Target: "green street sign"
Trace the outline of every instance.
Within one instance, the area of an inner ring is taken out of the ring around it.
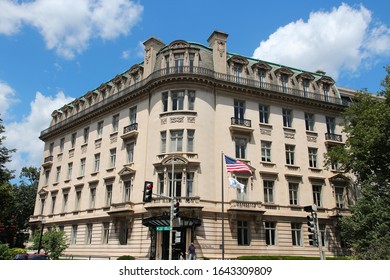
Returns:
[[[170,230],[170,226],[157,226],[156,229],[156,231],[169,231]]]

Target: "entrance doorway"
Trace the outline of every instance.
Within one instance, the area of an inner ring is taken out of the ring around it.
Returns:
[[[172,260],[179,260],[182,253],[186,254],[186,228],[173,228],[172,235]],[[161,256],[163,260],[168,260],[169,258],[169,231],[163,231],[162,234],[161,252],[162,254]]]

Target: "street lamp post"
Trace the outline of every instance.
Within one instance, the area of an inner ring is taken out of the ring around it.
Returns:
[[[46,221],[47,220],[43,219],[41,221],[41,229],[39,241],[38,246],[38,251],[37,253],[39,254],[41,249],[42,241],[44,226]]]

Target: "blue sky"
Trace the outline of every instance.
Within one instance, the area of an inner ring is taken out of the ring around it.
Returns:
[[[150,0],[36,0],[22,1],[0,0],[0,111],[6,130],[6,147],[18,149],[8,167],[18,176],[22,166],[40,166],[42,159],[43,143],[38,138],[41,131],[49,126],[52,111],[95,88],[143,60],[142,42],[153,36],[168,44],[177,39],[208,45],[207,39],[215,29],[229,34],[227,46],[229,52],[260,59],[310,71],[323,70],[336,80],[337,85],[359,90],[365,88],[374,94],[380,90],[380,83],[385,75],[384,65],[390,65],[390,1],[375,0],[357,1],[312,1],[308,0],[282,1],[264,1],[250,0],[237,2],[204,0],[193,1],[171,0],[162,1]]]

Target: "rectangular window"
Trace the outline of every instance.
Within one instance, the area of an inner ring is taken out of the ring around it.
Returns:
[[[71,136],[71,148],[75,148],[76,141],[77,135],[77,133],[73,133]]]
[[[288,183],[289,189],[289,197],[290,205],[298,205],[299,201],[298,200],[298,192],[299,184],[297,183],[290,182]]]
[[[286,143],[285,147],[286,161],[287,166],[288,165],[295,165],[295,146],[293,145],[287,145]]]
[[[235,154],[236,158],[243,159],[247,158],[246,157],[246,146],[247,142],[246,139],[242,138],[235,138]]]
[[[179,197],[182,196],[181,187],[182,189],[182,181],[183,173],[181,172],[176,172],[175,174],[174,172],[173,185],[172,182],[172,173],[169,173],[169,188],[170,186],[169,192],[169,196],[172,196],[173,189],[177,190],[176,191],[174,195],[175,196]]]
[[[108,244],[109,238],[109,226],[110,226],[109,222],[104,222],[103,225],[102,242],[104,244]]]
[[[77,243],[77,234],[78,226],[76,225],[72,225],[71,236],[71,244],[74,245]]]
[[[266,240],[266,244],[269,246],[275,246],[276,244],[276,226],[275,222],[265,222],[265,228]]]
[[[127,245],[128,235],[128,225],[129,225],[127,220],[121,220],[119,226],[119,241],[120,245]]]
[[[168,110],[168,92],[164,92],[163,91],[162,96],[163,112],[167,112]]]
[[[171,130],[170,133],[170,151],[173,152],[182,152],[183,150],[183,130]]]
[[[236,100],[235,98],[234,103],[234,118],[238,120],[240,120],[244,119],[245,111],[245,103],[244,101]]]
[[[86,244],[92,244],[92,238],[93,228],[93,224],[89,223],[88,225],[87,223],[86,230]]]
[[[337,208],[344,208],[345,204],[344,206],[344,187],[335,187],[335,191],[336,205]]]
[[[330,86],[329,84],[325,84],[323,85],[324,95],[324,100],[327,102],[329,102],[329,96]]]
[[[303,89],[304,97],[308,97],[309,95],[309,89],[310,81],[307,79],[303,79],[302,81]]]
[[[194,136],[195,130],[187,130],[187,152],[194,152]]]
[[[288,128],[292,127],[292,111],[288,109],[284,109],[282,110],[283,120],[283,126],[286,127],[290,127]]]
[[[184,62],[184,54],[176,54],[174,55],[175,71],[177,73],[181,73],[183,72]]]
[[[260,123],[268,124],[269,122],[269,114],[270,112],[269,107],[270,106],[266,105],[259,104],[259,111]]]
[[[194,177],[194,173],[187,173],[186,176],[186,185],[187,189],[186,194],[187,197],[192,197],[193,195],[193,189]]]
[[[237,180],[242,186],[241,188],[241,186],[237,188],[237,200],[242,201],[248,201],[248,191],[247,186],[248,180],[244,178],[237,178]]]
[[[108,184],[110,185],[106,185],[106,201],[105,206],[110,206],[112,201],[112,184]]]
[[[312,185],[313,197],[313,203],[317,205],[319,207],[323,206],[322,205],[321,198],[321,194],[322,186],[320,185]]]
[[[100,168],[100,153],[96,154],[94,156],[94,172],[99,172]]]
[[[54,181],[58,183],[60,181],[61,167],[61,166],[58,166],[56,170],[56,181]]]
[[[335,134],[335,118],[331,117],[326,117],[326,123],[327,129],[327,133],[331,134]]]
[[[81,160],[80,158],[80,170],[79,177],[81,177],[85,175],[85,174],[86,158],[82,158]]]
[[[309,113],[305,113],[305,126],[307,131],[314,131],[314,115]]]
[[[125,181],[124,184],[124,188],[123,192],[124,190],[123,197],[123,202],[129,202],[130,200],[130,194],[131,186],[130,181]]]
[[[54,143],[50,143],[49,148],[49,154],[52,155],[54,150]]]
[[[194,110],[195,100],[195,91],[188,91],[188,110]]]
[[[282,88],[282,92],[287,93],[288,93],[288,79],[289,79],[288,75],[284,74],[281,74],[281,80]]]
[[[89,127],[85,127],[87,128],[84,128],[83,136],[83,140],[84,142],[82,143],[88,143],[89,133]]]
[[[174,111],[179,110],[183,110],[184,106],[184,93],[183,91],[179,91],[177,92],[172,92],[171,96],[172,102],[172,110]]]
[[[136,120],[137,114],[137,106],[135,106],[129,109],[129,114],[130,124],[134,124],[138,121]]]
[[[160,173],[158,175],[158,193],[160,194],[164,194],[164,174]]]
[[[99,123],[98,121],[97,128],[97,138],[101,138],[103,134],[103,129],[104,121],[100,121]]]
[[[49,181],[50,171],[50,169],[47,169],[43,172],[45,172],[45,185],[48,185]]]
[[[45,204],[45,198],[41,198],[40,201],[41,202],[40,205],[40,214],[43,215]]]
[[[52,196],[51,207],[51,213],[52,215],[55,211],[56,200],[56,196]]]
[[[250,238],[249,221],[239,220],[237,222],[237,237],[238,245],[247,246],[251,245],[250,244]]]
[[[62,209],[62,213],[66,213],[67,209],[68,201],[68,196],[69,196],[67,192],[65,193],[63,193],[63,202]]]
[[[291,227],[292,241],[292,245],[295,246],[302,246],[302,225],[298,223],[291,223]]]
[[[127,163],[130,163],[134,162],[134,142],[126,144],[126,153]]]
[[[92,209],[95,207],[96,195],[96,187],[92,187],[94,188],[90,188],[90,199],[89,208]]]
[[[241,81],[242,73],[243,69],[242,65],[238,65],[236,63],[233,67],[233,73],[235,80],[235,82],[240,83]]]
[[[162,131],[160,132],[161,140],[161,152],[162,154],[166,153],[166,143],[167,139],[166,138],[166,133],[167,135],[166,131]]]
[[[265,141],[261,141],[261,161],[266,162],[271,162],[271,142]]]
[[[258,75],[260,86],[260,88],[264,88],[265,86],[266,71],[261,69],[258,70]]]
[[[60,153],[63,153],[64,149],[65,142],[65,138],[61,138],[60,141]]]
[[[110,165],[109,163],[110,168],[114,168],[116,163],[116,148],[112,149],[110,151]]]
[[[80,210],[81,200],[81,192],[82,194],[81,190],[77,190],[76,192],[75,207],[75,211],[79,211]]]
[[[119,127],[119,114],[115,115],[112,118],[112,132],[117,132]]]
[[[72,177],[73,163],[71,162],[67,164],[69,165],[68,166],[67,178],[69,181]]]
[[[318,165],[317,160],[318,162],[317,155],[318,149],[316,148],[308,148],[309,162],[309,166],[312,168],[318,168]]]
[[[322,247],[326,247],[327,245],[326,230],[326,225],[324,224],[319,224],[319,228],[321,236],[321,245]]]
[[[264,196],[264,202],[267,203],[274,203],[274,181],[263,180]]]

